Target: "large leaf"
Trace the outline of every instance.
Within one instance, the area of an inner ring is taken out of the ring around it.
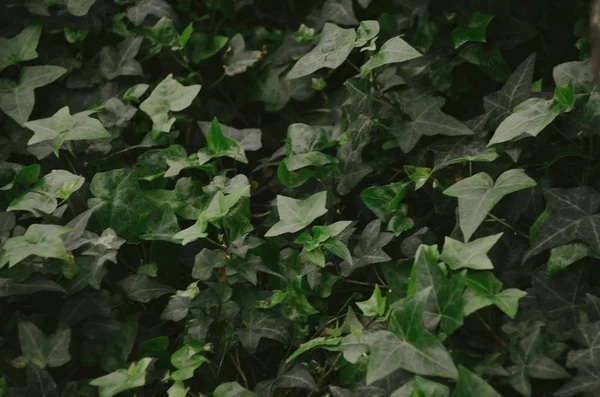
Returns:
[[[44,258],[54,258],[66,261],[70,261],[69,255],[64,246],[60,236],[71,231],[71,229],[56,225],[33,224],[29,226],[25,233],[21,236],[12,237],[6,241],[2,248],[2,255],[0,259],[0,268],[7,264],[11,267],[32,255],[38,256]]]
[[[43,368],[46,366],[55,367],[59,367],[70,361],[69,347],[71,338],[71,330],[67,328],[59,329],[52,335],[45,335],[36,325],[31,322],[21,320],[18,324],[19,341],[22,353],[35,364]]]
[[[451,397],[476,397],[480,396],[493,397],[500,397],[502,396],[480,377],[476,374],[468,370],[460,364],[458,370],[458,381],[455,389]]]
[[[5,79],[0,79],[0,109],[18,123],[22,125],[27,122],[33,110],[35,102],[34,89],[45,86],[53,82],[68,71],[67,69],[57,66],[45,65],[47,66],[38,66],[24,67],[22,71],[20,79],[18,83]]]
[[[431,96],[426,93],[418,93],[414,90],[403,95],[402,106],[402,110],[410,116],[410,120],[404,120],[397,117],[390,128],[390,132],[395,138],[397,145],[406,153],[410,152],[416,145],[422,136],[446,135],[450,136],[465,135],[472,135],[473,131],[463,124],[451,116],[444,113],[441,110],[445,103],[445,99],[441,97],[435,97]]]
[[[36,50],[42,31],[41,27],[37,25],[30,25],[24,29],[18,34],[10,39],[4,38],[0,38],[0,71],[1,71],[8,66],[31,60],[38,57]]]
[[[501,174],[494,183],[493,179],[487,174],[483,172],[462,180],[445,190],[443,194],[458,198],[460,228],[462,230],[465,242],[469,241],[472,235],[492,209],[503,197],[511,193],[530,187],[535,186],[536,182],[525,174],[524,170],[520,169],[512,169]]]
[[[192,101],[199,93],[201,86],[199,85],[184,86],[173,78],[172,74],[170,74],[158,84],[147,99],[141,103],[140,109],[151,117],[153,124],[153,131],[169,132],[176,119],[169,113],[183,110],[191,105]]]
[[[596,214],[600,206],[600,193],[589,187],[580,187],[569,189],[544,189],[544,196],[551,211],[550,215],[544,222],[535,236],[532,246],[523,259],[524,261],[533,256],[545,250],[563,245],[575,240],[580,240],[588,244],[596,254],[600,254],[600,215]]]
[[[463,296],[464,304],[464,314],[467,316],[476,311],[482,308],[492,305],[496,306],[510,317],[514,318],[517,312],[519,300],[527,295],[526,292],[516,289],[510,289],[502,290],[502,283],[490,272],[484,272],[480,273],[467,275],[466,280],[467,290]]]
[[[402,38],[398,36],[390,39],[384,43],[377,54],[373,55],[373,57],[361,67],[360,73],[363,78],[367,76],[371,71],[377,68],[388,64],[404,62],[422,56],[422,54],[405,42]]]
[[[294,66],[287,76],[287,79],[295,79],[309,75],[322,68],[336,69],[344,62],[354,47],[356,34],[354,29],[344,29],[330,23],[326,23],[322,32],[320,40],[317,46],[310,52],[302,57]]]
[[[265,237],[272,237],[287,233],[293,233],[301,230],[312,223],[315,219],[323,215],[327,212],[326,203],[327,196],[326,192],[320,192],[311,196],[304,200],[298,200],[283,196],[277,196],[277,205],[280,221],[274,225],[265,233]]]

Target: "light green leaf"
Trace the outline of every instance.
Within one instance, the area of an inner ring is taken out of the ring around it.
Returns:
[[[386,306],[386,298],[382,296],[381,292],[378,285],[376,285],[373,292],[371,296],[368,300],[360,302],[356,302],[356,305],[360,308],[364,315],[371,317],[376,316],[382,316],[385,314]]]
[[[19,321],[18,326],[18,333],[19,341],[22,353],[35,364],[43,368],[46,366],[55,367],[59,367],[70,361],[69,347],[71,338],[71,330],[67,328],[63,329],[58,329],[53,335],[45,335],[36,325],[31,322],[25,321]]]
[[[494,16],[485,14],[479,12],[475,12],[470,16],[467,27],[460,26],[452,30],[452,36],[455,48],[459,47],[463,44],[469,41],[486,42],[486,26],[493,20]]]
[[[226,63],[224,66],[224,73],[229,76],[237,75],[245,72],[247,68],[252,66],[260,60],[262,56],[261,51],[250,50],[246,50],[246,45],[243,35],[239,34],[234,35],[229,42],[228,56],[226,58]]]
[[[192,61],[196,64],[217,54],[229,41],[229,37],[216,35],[216,36],[204,33],[194,33],[191,37],[189,43],[192,49]]]
[[[362,21],[356,31],[356,36],[355,47],[362,47],[366,45],[370,41],[376,37],[379,34],[380,28],[379,22],[375,20],[365,20],[367,21]]]
[[[61,235],[72,231],[72,229],[57,225],[50,225],[34,224],[29,226],[24,235],[11,238],[7,240],[2,248],[2,254],[0,260],[0,269],[8,263],[10,267],[14,266],[31,255],[38,256],[44,258],[54,258],[66,261],[70,260],[67,252],[60,237]]]
[[[481,273],[467,275],[466,281],[467,289],[463,297],[464,303],[464,314],[467,316],[480,309],[491,305],[495,305],[510,317],[514,318],[518,309],[518,301],[528,294],[526,292],[515,289],[502,290],[502,283],[490,272],[483,272]]]
[[[449,397],[450,392],[447,386],[429,380],[418,376],[416,376],[406,383],[399,389],[392,393],[390,397],[407,397],[422,396],[417,391],[424,392],[426,397]]]
[[[57,199],[66,200],[83,185],[85,178],[70,173],[64,170],[54,170],[41,179],[29,190],[16,197],[10,204],[6,211],[22,210],[29,211],[36,216],[43,214],[49,214],[56,210],[58,204]]]
[[[126,15],[127,17],[136,27],[142,24],[148,15],[151,15],[159,19],[163,17],[168,17],[172,19],[176,19],[176,14],[169,4],[164,0],[140,0],[135,6],[128,8]]]
[[[97,0],[66,0],[67,11],[71,14],[78,17],[85,16],[89,10],[96,1]]]
[[[498,127],[489,142],[487,147],[496,144],[509,141],[523,134],[526,134],[535,137],[556,118],[560,113],[560,108],[556,106],[553,100],[547,100],[540,98],[531,98],[522,103],[515,108],[512,114],[505,119]]]
[[[49,140],[53,141],[54,150],[57,155],[59,149],[65,141],[82,140],[88,140],[110,138],[111,134],[107,131],[99,120],[89,117],[94,111],[84,111],[71,115],[68,107],[66,106],[57,111],[52,117],[31,121],[23,125],[34,132],[33,137],[28,141],[28,145],[33,145],[37,143]]]
[[[249,391],[241,386],[238,382],[230,382],[228,383],[222,383],[215,389],[213,393],[213,397],[258,397],[258,395],[254,393]]]
[[[186,388],[183,382],[179,381],[177,381],[168,389],[167,394],[168,397],[186,397],[188,392],[189,392],[190,388]]]
[[[446,195],[458,198],[459,220],[460,228],[463,233],[465,242],[468,242],[473,234],[496,204],[505,196],[509,194],[526,188],[535,186],[536,182],[533,179],[526,175],[524,169],[512,169],[501,174],[497,179],[495,183],[489,175],[485,173],[479,173],[471,177],[462,180],[442,192]]]
[[[35,59],[39,56],[36,50],[41,34],[42,28],[38,25],[31,25],[28,26],[18,34],[12,38],[0,38],[0,71],[1,71],[8,66]]]
[[[99,397],[112,397],[124,391],[144,386],[146,383],[146,373],[150,364],[155,360],[147,357],[131,364],[127,370],[123,369],[119,369],[107,375],[91,380],[90,385],[99,387]]]
[[[207,144],[207,149],[201,149],[198,153],[200,160],[221,157],[229,157],[246,164],[248,162],[244,150],[238,141],[234,139],[224,135],[218,120],[215,117],[212,122],[211,127],[206,136]]]
[[[554,99],[555,104],[561,109],[563,109],[567,112],[569,112],[574,108],[576,100],[573,89],[572,83],[569,83],[566,87],[556,86],[554,93]]]
[[[458,366],[458,381],[455,389],[451,397],[503,397],[498,393],[492,387],[476,374],[471,372],[461,365]]]
[[[29,119],[35,103],[34,89],[45,86],[51,83],[67,72],[67,69],[57,66],[45,65],[47,66],[39,66],[23,67],[19,83],[15,83],[6,79],[0,79],[0,108],[9,116],[19,124],[22,125]]]
[[[210,362],[206,357],[201,355],[207,351],[203,342],[193,340],[186,343],[170,357],[171,364],[178,369],[170,374],[172,380],[181,381],[192,378],[194,375],[194,371],[205,363]]]
[[[307,342],[300,345],[286,360],[288,364],[301,355],[311,350],[318,348],[322,348],[326,349],[330,348],[334,348],[340,345],[342,339],[338,337],[332,338],[318,337],[312,339]]]
[[[344,62],[354,47],[356,38],[356,34],[354,29],[343,29],[334,24],[326,23],[323,29],[319,43],[312,51],[302,57],[294,66],[287,76],[287,79],[295,79],[309,75],[322,68],[336,69]]]
[[[145,101],[141,103],[140,109],[150,116],[154,124],[153,131],[169,132],[176,118],[171,116],[170,112],[174,112],[181,111],[190,106],[193,100],[199,93],[201,86],[199,85],[184,86],[175,80],[170,73],[165,79],[160,82]]]
[[[272,237],[287,233],[293,233],[298,231],[311,224],[317,218],[325,214],[327,211],[326,205],[327,193],[324,191],[315,194],[304,200],[298,200],[283,196],[277,195],[277,205],[280,221],[277,223],[266,232],[265,237]]]
[[[464,268],[479,270],[494,269],[493,265],[487,255],[488,251],[496,244],[498,240],[502,237],[503,233],[481,238],[467,243],[463,243],[446,236],[445,239],[443,251],[439,259],[447,264],[452,270],[456,270]]]
[[[548,259],[547,270],[547,275],[552,276],[578,261],[587,257],[599,258],[586,244],[575,242],[552,248],[550,252],[550,258]]]
[[[388,41],[384,43],[378,53],[374,55],[371,59],[362,66],[360,72],[361,78],[365,77],[373,70],[384,65],[403,62],[420,57],[422,54],[408,44],[399,36],[398,36],[388,40]]]
[[[572,84],[576,99],[583,98],[595,91],[596,86],[593,72],[591,58],[584,61],[573,61],[560,64],[554,67],[553,72],[554,83],[558,86],[565,87]]]
[[[195,224],[179,232],[172,237],[177,240],[182,240],[181,244],[185,245],[198,239],[203,238],[208,236],[208,233],[205,232],[208,225],[208,222],[206,218],[206,214],[203,211],[198,218]]]
[[[411,190],[411,183],[407,182],[396,182],[383,186],[374,186],[367,188],[360,193],[361,201],[383,221],[387,222],[397,209],[401,201]]]

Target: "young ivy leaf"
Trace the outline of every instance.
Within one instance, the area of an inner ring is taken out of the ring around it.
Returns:
[[[323,215],[328,211],[326,207],[327,193],[324,191],[315,194],[304,200],[298,200],[279,195],[277,197],[277,205],[280,221],[274,225],[266,232],[265,237],[272,237],[287,233],[293,233],[298,231],[311,224],[317,218]]]
[[[48,85],[67,72],[67,69],[57,66],[46,65],[44,66],[32,66],[23,68],[19,82],[17,83],[7,79],[0,79],[0,109],[19,124],[22,125],[29,119],[35,103],[34,89]]]
[[[298,61],[287,75],[287,79],[295,79],[309,75],[322,68],[336,69],[344,62],[354,47],[356,38],[356,34],[354,29],[343,29],[332,23],[325,23],[319,43],[312,51],[305,55]]]
[[[356,302],[356,305],[360,308],[364,315],[369,317],[378,316],[382,317],[385,313],[386,309],[386,298],[382,296],[381,292],[378,285],[376,285],[372,294],[370,298],[366,301]]]
[[[18,34],[12,38],[0,38],[0,71],[1,71],[8,66],[31,60],[37,58],[38,54],[36,50],[41,34],[42,30],[41,26],[37,25],[29,25]]]
[[[378,53],[376,54],[367,62],[361,67],[360,74],[361,78],[365,78],[373,70],[384,65],[403,62],[420,57],[422,54],[412,47],[401,38],[398,36],[388,40],[388,41],[384,43]]]
[[[47,366],[54,367],[59,367],[70,361],[69,347],[71,338],[71,330],[67,328],[59,329],[52,335],[45,335],[36,325],[31,322],[21,320],[18,324],[18,331],[19,341],[22,353],[35,364],[43,368]]]
[[[199,85],[184,86],[174,79],[172,74],[169,74],[164,80],[160,82],[145,101],[141,103],[140,109],[148,115],[153,120],[153,131],[164,132],[169,132],[172,126],[175,121],[175,117],[171,117],[171,112],[181,111],[190,106],[193,100],[198,94],[201,88]]]
[[[99,120],[89,117],[94,111],[84,111],[71,115],[67,105],[59,110],[52,116],[48,118],[31,121],[23,125],[35,133],[28,142],[29,146],[43,141],[52,140],[55,154],[58,156],[58,151],[65,141],[88,140],[110,138],[111,134],[107,131]]]
[[[226,64],[223,66],[225,75],[234,76],[245,72],[247,68],[252,66],[260,60],[262,56],[261,51],[250,50],[246,50],[245,38],[239,33],[233,36],[229,42],[229,47],[227,51]]]
[[[205,356],[201,355],[206,351],[204,343],[200,341],[193,340],[187,342],[171,356],[171,363],[177,370],[171,373],[170,378],[176,381],[183,381],[192,378],[195,370],[205,363],[210,362]]]
[[[515,108],[513,113],[509,116],[499,125],[494,134],[488,143],[488,147],[500,143],[506,142],[525,134],[535,137],[555,119],[560,113],[560,106],[557,106],[554,100],[547,100],[540,98],[531,98],[522,103]]]
[[[400,388],[390,395],[390,397],[420,397],[424,396],[449,397],[450,393],[449,388],[442,384],[428,380],[428,379],[417,376],[415,376]]]
[[[502,237],[503,232],[495,235],[482,238],[467,243],[463,243],[446,236],[443,249],[440,260],[447,264],[453,270],[458,270],[464,268],[479,270],[491,269],[495,268],[487,255],[488,251],[496,244],[498,240]]]
[[[49,214],[55,211],[58,205],[57,199],[66,200],[84,184],[85,178],[70,173],[64,170],[53,170],[51,173],[46,175],[40,180],[30,189],[16,197],[10,204],[6,211],[22,210],[31,212],[35,217],[44,214]]]
[[[480,377],[474,373],[471,372],[461,365],[458,366],[458,381],[455,389],[451,397],[503,397]]]
[[[212,122],[211,127],[206,136],[207,144],[207,148],[201,149],[199,150],[198,155],[200,163],[207,161],[212,158],[221,157],[229,157],[234,159],[243,163],[248,163],[244,150],[240,144],[235,139],[225,136],[217,119],[215,117]]]
[[[374,20],[365,20],[367,21],[362,21],[356,31],[356,37],[355,46],[356,48],[365,46],[368,42],[375,38],[379,34],[380,30],[380,26],[378,21]]]
[[[578,261],[587,257],[600,258],[600,257],[591,250],[586,244],[575,242],[559,246],[551,249],[550,254],[550,258],[548,259],[547,270],[547,275],[552,276]]]
[[[576,100],[574,93],[573,86],[571,82],[565,87],[556,86],[554,93],[554,101],[559,108],[563,109],[567,112],[569,112],[574,108]]]
[[[463,233],[465,242],[468,242],[472,235],[481,224],[492,209],[503,197],[511,193],[536,185],[536,181],[526,175],[524,169],[512,169],[505,172],[498,177],[495,183],[491,177],[485,173],[479,173],[471,177],[462,180],[446,189],[443,193],[448,196],[457,197],[458,199],[459,220],[460,228]]]
[[[455,49],[459,47],[463,44],[469,41],[486,42],[486,26],[493,20],[494,16],[485,14],[479,12],[475,12],[470,16],[467,27],[460,26],[451,31]]]
[[[483,272],[475,274],[468,274],[466,280],[467,290],[463,296],[464,306],[464,315],[467,316],[480,309],[491,305],[495,305],[511,318],[515,318],[518,308],[518,301],[528,294],[526,292],[516,289],[512,289],[502,290],[502,283],[490,272]]]
[[[57,225],[34,224],[29,226],[24,235],[10,238],[3,244],[0,260],[0,269],[8,263],[9,267],[14,266],[31,255],[38,256],[44,258],[54,258],[66,261],[70,260],[69,256],[60,237],[61,235],[72,231],[72,229]]]
[[[119,369],[107,375],[91,380],[90,385],[99,387],[99,397],[112,397],[124,391],[144,386],[146,383],[146,374],[150,365],[155,360],[147,357],[131,364],[127,370],[123,369]]]

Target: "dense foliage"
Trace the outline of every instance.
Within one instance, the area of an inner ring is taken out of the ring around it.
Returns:
[[[53,397],[169,396],[264,397],[278,396],[397,397],[598,396],[600,388],[600,190],[597,131],[600,127],[600,97],[592,73],[589,1],[472,0],[4,0],[0,17],[0,247],[0,396]]]

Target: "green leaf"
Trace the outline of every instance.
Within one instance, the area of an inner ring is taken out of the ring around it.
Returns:
[[[198,239],[207,237],[206,229],[208,225],[205,212],[202,212],[195,223],[191,226],[179,232],[172,237],[176,240],[181,240],[181,244],[185,245]]]
[[[387,221],[397,209],[399,204],[401,201],[411,189],[411,183],[404,183],[396,182],[383,186],[374,186],[367,188],[361,192],[360,197],[362,202],[382,220]]]
[[[378,285],[376,285],[373,292],[371,296],[368,300],[360,302],[356,302],[356,305],[360,308],[364,315],[371,317],[376,316],[384,316],[386,309],[386,298],[382,296]]]
[[[148,115],[153,120],[153,131],[164,132],[169,132],[176,119],[169,113],[181,111],[190,106],[193,100],[199,93],[201,86],[199,85],[184,86],[175,80],[171,73],[167,77],[158,84],[147,99],[140,104],[140,109]]]
[[[575,242],[552,248],[550,252],[550,258],[548,259],[547,270],[547,275],[552,276],[578,261],[587,257],[591,257],[598,258],[598,256],[585,244]]]
[[[255,352],[261,339],[265,338],[277,341],[283,344],[287,344],[291,337],[289,330],[290,322],[284,318],[269,311],[251,308],[244,311],[242,319],[242,326],[236,332],[242,345],[247,351],[251,353]]]
[[[106,79],[112,80],[120,76],[134,76],[143,74],[142,66],[135,58],[139,51],[143,39],[140,35],[133,37],[129,37],[122,41],[116,48],[108,47],[103,47],[99,54],[99,70]]]
[[[355,269],[377,263],[388,262],[391,258],[382,248],[391,242],[394,236],[392,233],[380,232],[381,228],[381,220],[373,220],[364,228],[358,242],[354,248],[353,253],[355,257],[352,263],[346,261],[341,264],[342,275],[346,277],[350,275]]]
[[[467,137],[449,139],[435,143],[429,147],[435,155],[433,172],[453,164],[457,164],[465,162],[492,162],[500,156],[493,147],[487,148],[485,142],[479,139],[467,136]]]
[[[467,243],[463,243],[446,236],[445,239],[443,251],[439,259],[447,264],[452,270],[456,270],[464,268],[479,270],[493,269],[494,267],[487,255],[488,252],[498,241],[504,233],[500,233],[495,235],[482,238]]]
[[[123,369],[119,369],[109,374],[92,380],[90,384],[99,388],[99,397],[112,397],[124,391],[144,386],[146,383],[146,374],[150,365],[154,359],[146,357],[130,365],[127,370]]]
[[[126,15],[129,20],[136,26],[140,26],[149,14],[157,18],[168,17],[172,19],[176,19],[176,14],[168,3],[163,0],[140,0],[135,6],[128,8]]]
[[[314,194],[304,200],[298,200],[283,196],[277,195],[277,205],[280,221],[274,225],[266,232],[265,237],[272,237],[287,233],[293,233],[299,231],[313,222],[317,218],[323,215],[327,212],[326,203],[327,195],[325,191]]]
[[[111,134],[107,131],[99,120],[89,117],[94,111],[84,111],[71,115],[68,107],[64,107],[59,110],[51,117],[27,122],[23,125],[35,133],[28,142],[28,146],[45,141],[51,140],[53,145],[54,151],[58,157],[58,151],[65,141],[88,140],[110,138]]]
[[[325,349],[334,348],[340,345],[342,339],[338,337],[332,338],[318,337],[312,339],[307,342],[302,344],[286,359],[286,363],[290,363],[296,358],[305,353],[311,350],[318,348],[323,348]]]
[[[400,118],[395,118],[390,128],[390,132],[394,137],[398,146],[406,153],[410,152],[416,145],[423,136],[445,135],[449,136],[472,135],[473,131],[453,117],[442,112],[441,109],[446,102],[444,98],[429,96],[428,94],[412,90],[402,96],[402,110],[409,115],[411,120],[404,120]]]
[[[202,155],[209,157],[207,158],[224,157],[229,157],[246,164],[248,162],[243,147],[235,139],[225,136],[217,119],[215,117],[212,122],[211,127],[206,136],[207,142],[207,149],[202,149],[199,151],[199,155],[202,159]]]
[[[528,294],[526,292],[515,289],[502,290],[502,283],[490,272],[483,272],[476,274],[468,274],[466,280],[467,290],[463,296],[464,304],[464,314],[467,316],[480,309],[491,305],[495,305],[510,317],[515,318],[518,308],[518,301]]]
[[[575,395],[581,394],[586,397],[591,396],[595,393],[600,382],[598,378],[598,368],[595,359],[599,349],[598,342],[598,337],[600,333],[600,322],[597,321],[592,323],[584,323],[580,324],[574,329],[575,333],[574,338],[581,349],[573,350],[568,353],[567,358],[567,366],[571,368],[578,368],[577,376],[571,380],[560,388],[555,394],[557,397],[569,397]]]
[[[54,367],[59,367],[70,361],[69,347],[71,338],[71,330],[67,328],[57,330],[54,334],[48,335],[44,334],[36,325],[31,322],[21,320],[18,324],[18,334],[21,350],[24,355],[35,364],[43,368],[47,366]]]
[[[229,41],[229,38],[225,36],[213,35],[202,33],[193,33],[188,44],[192,47],[192,61],[196,64],[215,55],[224,48]]]
[[[382,46],[378,53],[374,55],[371,59],[362,66],[360,72],[361,78],[366,77],[372,70],[388,64],[404,62],[422,56],[422,54],[408,44],[399,36],[387,40]]]
[[[66,7],[68,12],[73,15],[78,17],[85,16],[96,1],[97,0],[66,0]]]
[[[563,109],[567,112],[569,112],[574,108],[576,99],[574,94],[573,87],[572,83],[568,83],[570,84],[565,87],[556,86],[554,93],[554,99],[555,104],[561,109]]]
[[[246,50],[246,44],[243,36],[239,33],[230,38],[229,45],[227,52],[226,62],[224,66],[224,73],[228,76],[233,76],[244,73],[250,67],[257,63],[261,59],[262,55],[261,51],[250,50]]]
[[[287,76],[287,79],[295,79],[309,75],[322,68],[336,69],[344,62],[354,47],[356,38],[356,34],[354,29],[343,29],[334,24],[326,23],[324,26],[319,43],[312,51],[302,57],[294,66]]]
[[[509,141],[520,136],[520,135],[525,134],[535,137],[557,117],[560,113],[560,108],[556,106],[553,100],[547,100],[540,98],[532,98],[525,101],[516,107],[513,113],[505,119],[498,127],[487,145],[489,146]]]
[[[213,397],[257,397],[257,394],[251,392],[244,388],[236,382],[231,382],[227,383],[224,383],[220,385],[214,390]]]
[[[424,392],[426,396],[445,397],[449,397],[450,392],[447,386],[429,380],[418,376],[415,376],[406,383],[400,388],[393,392],[390,397],[414,397],[419,391]]]
[[[25,233],[21,236],[12,237],[6,241],[2,248],[2,255],[0,259],[0,269],[8,263],[9,267],[14,266],[23,260],[32,255],[38,256],[44,258],[54,258],[66,261],[70,260],[69,255],[64,246],[60,236],[73,230],[71,229],[56,225],[50,225],[34,224],[29,226]]]
[[[58,205],[57,199],[66,200],[76,191],[81,188],[85,180],[83,177],[75,175],[63,170],[53,170],[51,173],[46,175],[40,180],[30,189],[16,197],[10,204],[6,211],[22,210],[31,212],[35,216],[39,216],[43,214],[49,214],[55,211]]]
[[[427,181],[428,181],[432,174],[432,170],[430,168],[405,165],[404,169],[407,175],[415,184],[415,191],[419,189],[424,186]]]
[[[374,20],[367,20],[365,21],[361,21],[359,26],[356,31],[356,36],[355,47],[362,47],[364,46],[378,35],[380,30],[380,26],[378,22]]]
[[[41,34],[42,30],[41,26],[37,25],[28,26],[15,36],[9,39],[5,38],[0,38],[0,71],[9,66],[34,59],[38,57],[36,50]]]
[[[479,12],[475,12],[470,16],[467,27],[460,26],[452,30],[452,36],[455,48],[459,47],[463,44],[469,41],[486,42],[486,29],[488,24],[493,20],[494,16],[485,14]]]
[[[554,67],[553,72],[553,76],[556,86],[565,87],[572,83],[573,90],[576,98],[577,99],[585,97],[591,94],[595,89],[595,81],[591,66],[591,59],[583,61],[575,61],[563,63]]]
[[[6,79],[0,79],[0,109],[19,124],[22,125],[29,119],[35,103],[34,89],[48,85],[67,72],[67,69],[57,66],[45,65],[47,66],[39,66],[23,67],[20,79],[18,84]]]
[[[465,242],[468,242],[473,234],[493,208],[503,197],[509,194],[526,188],[535,186],[536,182],[525,174],[524,170],[520,169],[512,169],[501,174],[497,179],[495,183],[489,175],[483,172],[462,180],[442,192],[448,196],[457,197],[459,202],[458,204],[460,228],[463,233]]]
[[[425,303],[429,294],[429,290],[425,290],[415,296],[396,302],[392,308],[389,327],[391,331],[378,331],[365,335],[365,340],[369,347],[370,352],[367,373],[367,385],[383,378],[399,368],[420,375],[428,375],[456,379],[458,374],[452,359],[440,341],[423,327],[423,314]]]
[[[163,295],[173,293],[175,290],[169,286],[163,284],[143,274],[133,274],[128,276],[124,279],[118,282],[118,285],[129,299],[137,302],[146,303]]]
[[[170,378],[176,381],[181,381],[192,378],[194,375],[194,371],[205,363],[209,362],[209,360],[201,354],[205,352],[205,345],[200,341],[190,341],[185,344],[171,356],[171,363],[177,370],[171,373]]]
[[[578,240],[585,242],[596,254],[600,254],[600,235],[597,231],[600,226],[600,215],[596,213],[600,207],[600,193],[589,187],[580,187],[568,189],[545,189],[544,194],[547,204],[551,211],[549,215],[536,234],[532,245],[523,258],[524,261],[548,249],[560,246]]]
[[[337,167],[335,173],[335,177],[338,181],[336,191],[343,196],[348,195],[364,178],[372,173],[373,169],[370,165],[363,162],[361,153],[362,153],[364,145],[360,145],[356,148],[353,148],[351,143],[347,143],[340,148],[339,149],[337,155]]]
[[[488,384],[484,380],[474,373],[471,372],[461,365],[458,366],[458,381],[455,389],[451,397],[477,397],[481,396],[492,397],[501,397],[501,395],[497,392]]]

